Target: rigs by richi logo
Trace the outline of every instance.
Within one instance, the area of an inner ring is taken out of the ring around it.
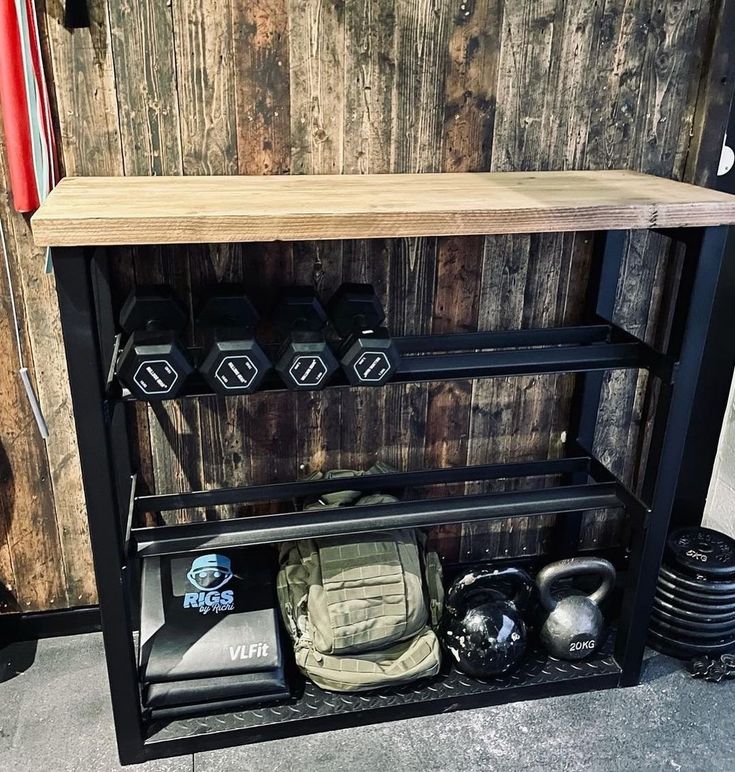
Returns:
[[[187,576],[188,581],[199,591],[185,593],[183,603],[184,608],[197,608],[200,613],[219,613],[234,610],[234,590],[221,590],[229,582],[233,575],[230,559],[224,555],[208,554],[197,557],[193,562]]]

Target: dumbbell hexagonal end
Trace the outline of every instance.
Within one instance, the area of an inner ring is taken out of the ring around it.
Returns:
[[[344,283],[337,290],[330,300],[327,307],[329,317],[338,333],[344,337],[355,331],[356,320],[363,320],[359,322],[363,329],[377,329],[385,319],[385,313],[372,285],[356,283]]]
[[[284,335],[288,335],[297,323],[301,323],[302,327],[314,330],[319,330],[324,326],[327,320],[326,313],[314,290],[309,287],[298,287],[289,289],[288,293],[274,309],[273,320],[278,330]]]
[[[385,328],[380,328],[377,335],[364,336],[356,335],[341,356],[341,365],[350,384],[358,386],[380,386],[391,380],[400,363],[400,354]]]
[[[259,320],[259,314],[244,290],[240,285],[218,285],[215,289],[211,290],[204,299],[198,311],[197,320],[198,324],[208,327],[252,328],[256,326]]]
[[[120,325],[128,333],[144,329],[154,321],[158,328],[180,331],[187,326],[188,316],[185,308],[169,285],[140,285],[133,288],[126,299],[120,311]]]
[[[119,357],[117,368],[117,376],[135,398],[148,401],[174,398],[179,394],[186,380],[193,371],[193,366],[186,352],[172,335],[162,334],[154,335],[134,333],[128,340]]]
[[[312,341],[308,335],[300,335],[288,341],[282,349],[275,366],[276,370],[289,388],[304,390],[322,389],[340,367],[334,354],[329,346],[320,335],[315,335]]]
[[[213,342],[199,368],[200,373],[215,392],[226,394],[249,394],[255,392],[272,368],[272,364],[255,339],[242,339],[220,340]]]

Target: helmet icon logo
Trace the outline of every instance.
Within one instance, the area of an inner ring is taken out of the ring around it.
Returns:
[[[206,591],[217,590],[224,586],[233,576],[230,559],[226,556],[214,554],[207,554],[196,558],[192,563],[191,568],[187,574],[188,581],[199,590]]]

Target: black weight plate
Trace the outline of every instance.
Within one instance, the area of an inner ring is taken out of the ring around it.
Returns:
[[[700,652],[690,653],[683,653],[678,649],[655,637],[649,632],[647,642],[650,647],[660,653],[673,658],[683,660],[688,660],[700,654]]]
[[[690,659],[701,654],[727,654],[735,648],[735,644],[713,644],[702,646],[693,646],[686,644],[677,644],[671,643],[652,630],[648,630],[648,643],[651,648],[655,649],[668,657],[673,657],[676,659]]]
[[[723,604],[730,604],[735,603],[735,594],[709,593],[704,591],[688,589],[679,584],[672,583],[662,576],[658,577],[658,586],[677,597],[682,597],[694,601],[712,605]]]
[[[677,635],[690,636],[695,639],[704,638],[735,638],[735,623],[699,623],[683,622],[655,609],[651,618],[651,627],[665,633],[667,631]]]
[[[685,638],[680,638],[662,634],[649,628],[649,642],[652,647],[670,656],[682,659],[686,659],[701,654],[718,654],[727,653],[735,649],[735,640],[716,641],[704,643]]]
[[[669,581],[673,583],[692,590],[715,594],[731,594],[735,596],[735,582],[727,581],[719,581],[710,579],[689,577],[662,565],[660,571],[660,575]]]
[[[731,622],[735,624],[735,612],[719,613],[715,613],[710,611],[702,613],[686,610],[672,603],[662,599],[657,595],[654,599],[654,608],[683,620],[695,623],[699,622],[710,623],[720,623]]]
[[[735,638],[735,621],[727,622],[692,622],[687,619],[682,619],[673,614],[654,608],[651,613],[651,625],[655,622],[664,625],[670,625],[683,635],[690,635],[695,638],[704,637],[709,638],[719,636],[722,638]]]
[[[710,529],[701,527],[688,527],[674,530],[668,536],[666,548],[667,563],[680,570],[715,578],[735,577],[735,540],[726,535]]]
[[[678,607],[699,613],[727,613],[735,611],[735,602],[731,603],[710,603],[689,599],[673,593],[662,586],[659,581],[656,592],[657,597]]]
[[[720,648],[724,651],[735,646],[735,636],[723,637],[706,640],[691,636],[686,633],[678,633],[665,631],[659,627],[649,627],[649,634],[677,647],[684,648],[698,649],[705,651],[716,648]]]

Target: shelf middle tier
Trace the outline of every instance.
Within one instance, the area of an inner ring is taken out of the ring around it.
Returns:
[[[313,497],[333,490],[396,491],[410,486],[419,487],[465,481],[482,481],[520,477],[559,477],[563,481],[548,487],[434,498],[415,498],[391,503],[311,509],[299,509],[267,515],[254,515],[225,520],[136,528],[130,532],[135,549],[140,556],[148,556],[237,547],[306,538],[312,538],[485,520],[507,517],[573,513],[593,509],[626,508],[639,520],[646,518],[648,509],[592,457],[579,457],[554,460],[460,467],[444,470],[380,474],[336,480],[310,481],[153,496],[136,497],[133,504],[138,512],[191,508],[227,503],[245,503]]]
[[[674,364],[672,360],[613,324],[593,324],[567,327],[398,337],[393,338],[401,355],[400,364],[390,383],[400,383],[595,371],[621,369],[647,369],[664,378],[670,377]],[[177,399],[207,397],[213,394],[200,377],[193,376]],[[285,385],[273,374],[263,384],[262,391],[284,391]],[[327,388],[344,387],[349,385],[343,373],[338,373]],[[126,393],[122,399],[135,401],[134,397]],[[117,399],[113,382],[110,396]]]

